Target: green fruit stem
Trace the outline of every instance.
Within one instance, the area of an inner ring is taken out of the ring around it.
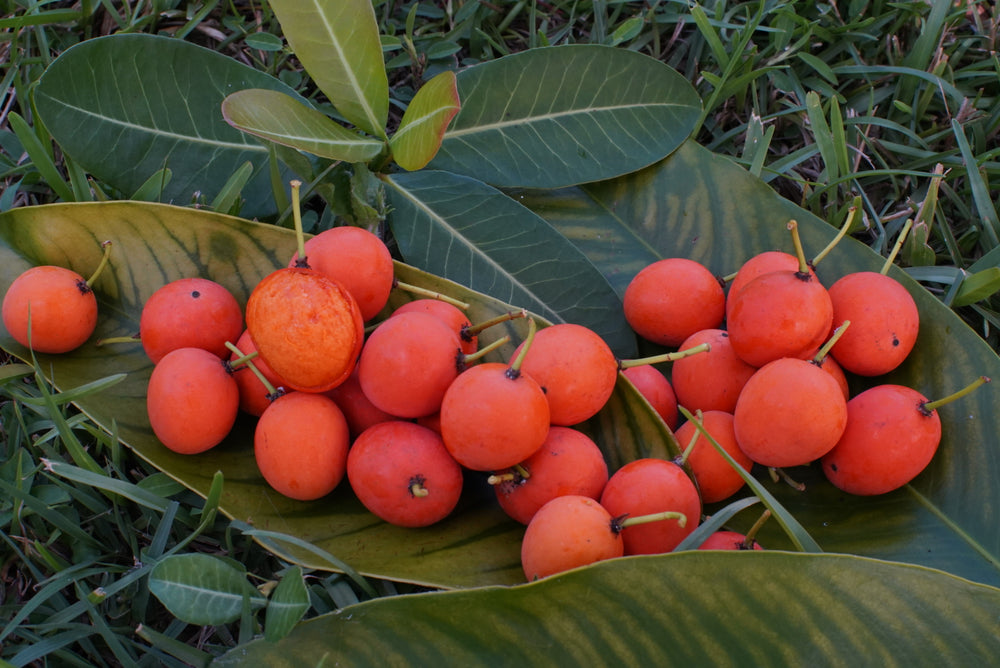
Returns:
[[[667,362],[672,362],[692,355],[710,351],[711,347],[709,343],[703,343],[684,350],[641,358],[625,360],[618,359],[618,366],[619,370],[627,368]]]
[[[689,457],[701,435],[700,431],[696,429],[689,442],[679,457],[674,459],[675,463],[682,467],[686,464]],[[701,410],[697,408],[692,420],[703,428],[703,414]]]
[[[467,335],[470,339],[483,331],[493,326],[519,318],[528,318],[528,311],[525,309],[515,310],[509,311],[480,323],[463,328],[463,337]]]
[[[476,352],[467,354],[459,354],[460,365],[464,366],[479,360],[495,350],[510,342],[510,336],[505,336],[477,350]]]
[[[284,388],[275,388],[252,361],[254,357],[259,356],[257,351],[249,354],[245,354],[233,343],[227,341],[225,345],[231,351],[240,356],[235,360],[228,362],[230,367],[237,366],[242,364],[246,365],[262,384],[267,392],[267,397],[272,401],[284,394]]]
[[[496,485],[505,482],[510,482],[527,480],[531,477],[530,472],[521,464],[515,464],[510,472],[498,474],[493,474],[488,477],[487,483],[491,485]]]
[[[537,329],[537,325],[535,319],[529,316],[528,319],[528,333],[517,356],[511,362],[506,372],[507,377],[513,380],[517,379],[520,375],[520,370],[527,353],[533,342]]]
[[[802,492],[805,491],[806,487],[804,483],[794,480],[784,469],[775,467],[769,467],[769,471],[772,481],[777,482],[781,480],[798,491]]]
[[[792,219],[787,223],[786,227],[791,234],[796,257],[799,259],[799,274],[806,276],[810,276],[810,267],[806,258],[800,235],[798,229],[798,224],[796,220]]]
[[[414,295],[443,301],[463,310],[470,308],[470,304],[457,299],[432,290],[394,280],[393,287]]]
[[[886,259],[880,271],[880,274],[887,275],[903,245],[906,237],[914,225],[913,219],[907,219],[890,253]]]
[[[633,517],[624,516],[612,519],[612,527],[614,531],[619,532],[629,527],[652,522],[670,520],[677,520],[678,525],[682,528],[686,526],[687,518],[684,513],[673,511],[662,512]]]
[[[757,534],[772,514],[771,509],[765,509],[761,515],[745,534],[744,545],[747,549],[752,549]]]
[[[112,244],[111,240],[105,240],[101,245],[103,252],[101,261],[90,277],[86,281],[86,287],[91,288],[96,280],[104,270],[108,263]]]
[[[834,239],[818,254],[812,259],[812,266],[815,267],[824,257],[830,253],[833,249],[849,232],[853,224],[858,209],[861,205],[861,199],[859,195],[855,199],[852,205],[849,209],[845,220]]]
[[[299,179],[290,181],[292,196],[293,218],[298,250],[298,258],[295,263],[295,267],[304,268],[309,267],[305,251],[305,242],[302,221],[300,203],[300,191],[302,183]]]
[[[922,411],[929,414],[938,408],[953,401],[964,397],[983,385],[992,381],[990,378],[985,376],[980,377],[962,389],[952,394],[937,400],[925,402],[921,406]]]
[[[99,347],[107,344],[128,343],[136,343],[141,341],[140,333],[133,334],[135,335],[116,337],[109,337],[97,340],[94,344]]]
[[[831,349],[846,331],[850,324],[850,320],[845,320],[840,326],[836,328],[831,336],[819,350],[812,360],[816,365],[821,365],[828,355]]]

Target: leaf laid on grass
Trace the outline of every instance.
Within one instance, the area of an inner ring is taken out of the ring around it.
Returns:
[[[460,108],[460,103],[457,91],[455,73],[446,70],[433,78],[420,88],[406,109],[398,129],[389,141],[396,163],[404,169],[411,171],[423,168],[436,154],[440,146],[445,129]]]
[[[249,597],[252,608],[262,608],[266,603],[266,599],[248,580],[245,572],[238,569],[229,561],[204,553],[191,553],[165,557],[155,565],[149,575],[148,585],[150,590],[173,615],[186,623],[200,625],[219,625],[228,623],[240,618],[244,604],[244,598]]]
[[[276,641],[287,635],[299,622],[310,607],[310,598],[303,577],[302,569],[297,566],[293,566],[284,573],[268,600],[265,621],[265,638],[270,641]]]

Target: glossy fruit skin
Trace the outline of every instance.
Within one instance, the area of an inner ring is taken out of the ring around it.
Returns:
[[[539,450],[519,465],[529,473],[529,478],[524,478],[512,469],[497,470],[498,474],[514,474],[516,479],[494,485],[494,491],[501,507],[512,519],[527,525],[540,507],[553,498],[565,495],[576,495],[599,499],[609,476],[608,468],[601,451],[590,437],[572,428],[557,426],[552,426],[545,441]]]
[[[233,427],[239,408],[239,390],[235,381],[220,358],[212,353],[199,348],[180,348],[166,354],[154,367],[147,387],[147,412],[154,434],[168,448],[180,454],[196,454],[207,451],[224,440]]]
[[[650,364],[624,368],[622,372],[650,404],[656,412],[670,429],[674,429],[677,425],[679,418],[678,401],[672,385],[663,373]]]
[[[624,314],[631,327],[646,340],[666,346],[677,346],[697,330],[719,327],[725,315],[725,293],[719,281],[706,267],[695,261],[684,258],[666,258],[650,264],[637,273],[627,287],[623,297]]]
[[[362,349],[357,372],[360,385],[367,398],[379,409],[402,418],[418,418],[438,412],[445,393],[464,366],[459,338],[450,327],[438,318],[427,313],[413,312],[387,318],[372,331]]]
[[[468,354],[475,353],[478,349],[478,336],[464,333],[472,325],[464,311],[454,305],[439,299],[426,298],[415,300],[402,304],[392,311],[389,317],[392,317],[415,311],[428,313],[437,317],[447,324],[455,331],[459,338],[463,353]]]
[[[272,401],[265,386],[247,365],[241,365],[233,369],[233,377],[236,382],[240,392],[240,409],[249,414],[258,417],[265,411]],[[277,390],[283,386],[283,382],[264,360],[257,355],[252,361],[257,368],[264,376]],[[245,330],[236,343],[236,347],[245,355],[256,352],[256,348],[253,343],[248,331]],[[229,360],[234,361],[241,356],[232,351]]]
[[[613,516],[595,500],[585,496],[568,495],[554,498],[539,509],[528,525],[522,540],[521,553],[522,568],[529,582],[578,567],[623,555],[623,541],[620,534],[613,530]]]
[[[343,383],[323,393],[334,400],[342,411],[348,423],[352,439],[358,436],[369,427],[379,423],[400,419],[376,407],[365,395],[359,381],[357,367]]]
[[[847,404],[848,412],[847,426],[837,445],[821,459],[822,469],[828,480],[839,489],[854,495],[878,495],[893,491],[907,484],[926,468],[937,451],[941,437],[941,423],[937,411],[923,411],[922,406],[928,400],[916,390],[900,385],[886,384],[873,387],[854,396]]]
[[[538,330],[524,359],[521,369],[542,387],[549,402],[551,423],[556,425],[569,426],[578,424],[598,413],[613,393],[618,373],[617,358],[603,339],[589,328],[571,323],[562,323]],[[515,358],[523,348],[523,344],[514,351]]]
[[[808,464],[821,457],[836,445],[847,424],[847,404],[840,387],[834,378],[811,362],[794,358],[781,358],[765,365],[747,382],[739,398],[734,414],[734,430],[741,450],[755,462],[768,467],[790,467]]]
[[[70,269],[49,265],[31,267],[16,278],[2,299],[2,320],[10,335],[20,344],[37,352],[58,354],[68,352],[81,346],[91,335],[96,327],[98,311],[96,297],[80,275]],[[29,343],[29,310],[30,309],[31,335]]]
[[[357,302],[364,322],[374,318],[386,304],[394,283],[394,266],[390,251],[379,237],[366,229],[354,226],[341,226],[325,230],[305,241],[306,260],[310,268],[342,284]],[[294,267],[298,259],[297,252],[288,267]]]
[[[260,281],[251,294],[247,304],[246,325],[261,356],[291,389],[309,392],[324,392],[344,382],[354,369],[364,341],[364,324],[357,302],[341,284],[309,269],[285,268],[273,272]]]
[[[702,550],[763,550],[762,546],[754,540],[751,547],[746,546],[746,536],[740,533],[731,531],[721,530],[715,532],[705,539],[697,549]]]
[[[742,387],[756,371],[755,367],[742,360],[734,351],[728,332],[717,328],[711,328],[694,333],[681,344],[679,351],[686,350],[707,342],[710,346],[709,351],[675,360],[671,368],[671,382],[679,404],[692,412],[699,410],[705,411],[716,410],[733,413]]]
[[[364,506],[381,519],[397,526],[422,527],[441,521],[453,511],[460,499],[463,483],[463,470],[447,451],[439,435],[428,428],[406,421],[391,421],[376,424],[363,432],[355,441],[348,454],[347,473],[352,488]],[[427,491],[423,497],[413,491],[414,484]]]
[[[145,302],[140,319],[140,337],[147,356],[155,363],[172,350],[183,347],[197,347],[210,351],[221,359],[229,358],[230,353],[225,344],[237,342],[244,329],[242,309],[234,296],[222,285],[208,279],[194,277],[174,280],[156,290]]]
[[[829,335],[833,321],[833,307],[827,290],[812,274],[804,275],[794,271],[777,271],[761,275],[751,281],[738,293],[730,296],[732,303],[727,328],[733,348],[737,355],[747,363],[758,368],[781,357],[806,357],[819,348]]]
[[[539,384],[524,372],[510,377],[507,364],[498,363],[483,363],[470,368],[458,376],[445,393],[440,412],[441,433],[448,450],[463,467],[478,471],[494,471],[507,468],[524,461],[539,449],[547,437],[550,426],[548,402]]]
[[[687,522],[682,528],[677,520],[670,519],[625,527],[621,534],[624,542],[625,555],[644,554],[656,554],[670,552],[690,533],[697,527],[700,521],[702,506],[696,485],[680,466],[670,461],[643,457],[628,463],[612,474],[602,494],[600,502],[613,517],[636,517],[668,511],[684,513]]]
[[[259,469],[266,481],[274,490],[287,497],[303,501],[315,500],[327,495],[335,489],[345,475],[350,438],[348,426],[343,414],[333,401],[324,395],[300,392],[290,392],[274,401],[258,420],[254,436],[254,455]]]
[[[745,285],[758,276],[775,271],[798,271],[800,267],[799,259],[794,255],[782,251],[772,250],[759,253],[745,261],[729,284],[727,296],[726,314],[728,319],[732,303],[729,298],[739,293]]]
[[[697,436],[696,444],[688,456],[687,462],[696,481],[704,503],[715,503],[729,498],[743,487],[745,483],[743,479],[718,452],[715,448],[697,429],[696,425],[689,421],[680,427],[675,434],[681,449],[686,448],[693,437]],[[722,411],[705,411],[702,415],[702,421],[706,430],[719,445],[748,473],[752,468],[753,462],[740,448],[736,440],[733,415]]]
[[[913,297],[899,282],[878,272],[855,272],[842,277],[830,286],[829,291],[834,309],[834,324],[849,320],[851,324],[833,346],[830,353],[844,369],[854,374],[871,377],[886,374],[898,367],[913,349],[919,332],[919,313]]]

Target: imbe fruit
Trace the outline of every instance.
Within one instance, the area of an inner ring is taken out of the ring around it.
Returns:
[[[453,304],[439,299],[429,298],[421,298],[402,304],[392,311],[390,318],[407,313],[417,311],[433,315],[443,321],[453,329],[459,338],[463,353],[472,354],[478,350],[478,335],[468,333],[472,325],[464,311]]]
[[[179,348],[168,353],[154,366],[147,388],[147,412],[154,435],[169,449],[181,454],[196,454],[206,451],[219,444],[232,430],[239,408],[239,390],[224,361],[213,353],[200,348]]]
[[[317,272],[303,268],[283,268],[268,274],[253,290],[247,303],[246,325],[260,356],[290,388],[310,392],[323,392],[340,384],[353,372],[364,341],[364,324],[358,305],[348,290],[339,283]]]
[[[552,426],[541,448],[530,457],[515,467],[497,471],[489,479],[493,487],[500,506],[511,518],[526,525],[541,506],[553,498],[570,494],[599,499],[609,475],[608,468],[601,451],[591,438],[579,431],[568,427]]]
[[[753,279],[763,274],[781,270],[797,271],[800,267],[799,257],[782,251],[773,250],[759,253],[746,260],[729,283],[726,312],[728,318],[731,307],[731,301],[728,297],[735,296]]]
[[[674,429],[679,419],[678,404],[675,392],[670,382],[662,372],[652,365],[641,365],[624,368],[622,372],[641,394],[670,429]]]
[[[244,331],[242,310],[236,298],[222,284],[203,278],[193,277],[174,280],[157,289],[144,304],[140,319],[140,339],[146,354],[155,364],[172,350],[184,347],[203,348],[223,360],[231,355],[225,343],[235,343]]]
[[[379,423],[400,419],[374,406],[361,389],[357,366],[350,376],[342,383],[324,393],[335,401],[344,414],[348,424],[352,438],[356,438],[369,427]]]
[[[299,392],[291,392],[275,399],[258,420],[254,435],[254,454],[258,468],[268,484],[279,493],[290,498],[303,501],[316,500],[332,492],[344,477],[350,440],[348,425],[341,411],[334,401],[324,395]]]
[[[722,329],[712,328],[694,333],[681,344],[678,351],[684,351],[706,343],[710,345],[710,351],[677,359],[671,367],[671,382],[678,403],[693,412],[699,410],[705,411],[716,410],[733,413],[739,394],[750,377],[756,372],[756,368],[745,362],[735,353],[728,333]]]
[[[734,430],[740,449],[755,462],[768,467],[790,467],[808,464],[830,451],[841,437],[847,423],[847,404],[839,385],[833,377],[810,361],[794,358],[782,358],[769,363],[759,369],[744,386],[734,411]]]
[[[713,533],[705,539],[698,548],[700,550],[763,550],[763,548],[757,541],[752,539],[748,540],[746,535],[737,532],[725,530],[721,530]]]
[[[521,544],[521,561],[524,574],[529,582],[581,566],[622,556],[624,545],[620,532],[615,526],[613,516],[599,503],[590,497],[578,495],[567,495],[554,498],[538,510],[527,527]]]
[[[703,265],[687,258],[668,258],[654,262],[640,270],[628,285],[623,297],[624,314],[630,326],[644,339],[666,346],[678,346],[689,336],[699,330],[718,327],[722,323],[725,313],[725,295],[721,282]]]
[[[408,527],[423,527],[436,523],[448,516],[457,505],[462,492],[463,472],[458,463],[451,457],[437,432],[408,421],[390,421],[376,424],[363,432],[355,441],[348,454],[347,475],[352,488],[364,506],[379,518],[394,525]]]
[[[249,367],[244,365],[234,369],[232,374],[237,384],[240,394],[240,409],[249,414],[258,417],[268,408],[273,398],[271,393]],[[244,331],[236,343],[239,352],[233,351],[230,355],[230,362],[236,361],[242,357],[257,352],[248,332]],[[258,356],[253,357],[253,362],[256,367],[271,385],[277,388],[284,383],[273,371],[267,363]]]
[[[675,435],[682,448],[694,440],[694,444],[687,456],[687,463],[696,481],[704,503],[715,503],[729,498],[743,487],[745,483],[744,479],[700,432],[694,422],[688,421],[677,430]],[[744,470],[750,472],[754,463],[740,448],[736,439],[733,414],[721,411],[704,411],[701,415],[702,426],[712,437]]]

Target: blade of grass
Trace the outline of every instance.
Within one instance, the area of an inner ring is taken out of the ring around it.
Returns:
[[[11,127],[21,142],[32,163],[46,183],[56,194],[61,199],[68,202],[75,201],[72,189],[62,177],[52,158],[27,122],[17,112],[10,112],[7,117]]]
[[[978,168],[978,164],[970,146],[963,127],[956,119],[952,119],[951,126],[961,154],[977,211],[984,223],[983,228],[984,234],[989,238],[989,250],[1000,246],[1000,220],[988,188]]]

